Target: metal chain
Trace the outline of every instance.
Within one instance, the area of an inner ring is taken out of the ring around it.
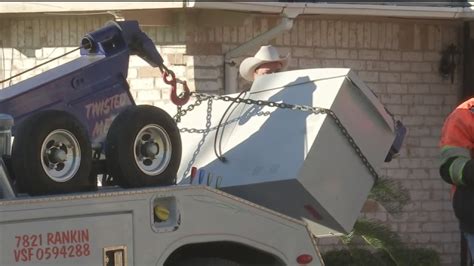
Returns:
[[[199,95],[196,95],[196,100],[193,104],[189,104],[186,108],[187,109],[183,109],[182,106],[177,106],[177,112],[175,116],[173,117],[177,123],[179,123],[181,119],[181,117],[185,115],[189,112],[193,110],[193,109],[201,104],[203,100],[207,100],[211,98],[212,97],[206,97],[204,98]],[[191,92],[190,96],[194,96],[196,94],[195,92]],[[178,96],[181,97],[183,93]]]
[[[191,128],[180,128],[179,130],[180,132],[193,133],[201,134],[216,130],[219,127],[225,126],[238,121],[241,118],[235,118],[233,119],[221,124],[220,126],[216,126],[203,129]],[[258,114],[256,115],[260,115],[262,114]]]
[[[273,101],[258,100],[237,98],[228,96],[215,95],[193,92],[191,95],[197,97],[196,103],[199,101],[199,104],[191,104],[186,110],[181,110],[181,113],[174,115],[180,117],[184,115],[189,111],[193,110],[195,106],[199,105],[202,100],[219,100],[239,103],[250,104],[280,108],[284,109],[297,110],[317,114],[325,114],[331,117],[344,136],[373,177],[377,182],[379,176],[375,169],[368,160],[347,130],[334,112],[334,111],[325,108],[302,105],[272,102]],[[205,131],[209,132],[210,125],[209,118],[205,129],[190,129],[184,128],[180,129],[181,132],[198,133],[204,133]],[[267,115],[268,113],[264,111],[263,115]]]
[[[191,168],[195,161],[204,143],[208,133],[210,131],[209,129],[212,124],[211,125],[212,111],[212,105],[213,103],[212,98],[208,98],[208,102],[206,120],[206,129],[202,132],[203,134],[193,154],[192,159],[188,162],[188,166],[183,174],[183,179],[188,176],[189,173]]]

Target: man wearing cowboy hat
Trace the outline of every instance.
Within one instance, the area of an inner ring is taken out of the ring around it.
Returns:
[[[276,48],[270,45],[260,47],[259,51],[253,57],[249,57],[243,60],[240,66],[239,72],[241,76],[245,79],[249,81],[253,81],[257,77],[262,75],[274,73],[279,72],[283,70],[288,66],[289,55],[281,58]]]

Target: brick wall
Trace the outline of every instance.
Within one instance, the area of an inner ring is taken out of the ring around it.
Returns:
[[[0,76],[1,80],[12,76],[32,67],[64,54],[78,47],[82,38],[86,33],[97,29],[114,18],[108,14],[98,16],[79,16],[75,17],[57,16],[50,16],[46,17],[38,16],[9,19],[0,19]],[[169,102],[169,86],[162,81],[160,70],[152,67],[138,56],[131,56],[128,80],[132,89],[132,94],[138,104],[153,104],[157,105]],[[156,44],[167,65],[173,65],[172,69],[178,78],[184,79],[187,74],[185,50],[184,42],[185,38],[184,31],[177,26],[155,27],[143,26],[142,29]],[[75,52],[54,61],[0,85],[3,88],[49,69],[65,63],[79,56],[79,52]]]
[[[406,242],[418,246],[434,248],[440,253],[444,265],[459,265],[459,233],[449,200],[449,187],[442,182],[438,173],[438,152],[437,143],[444,118],[456,104],[461,85],[461,65],[457,69],[454,83],[442,79],[438,74],[440,51],[452,43],[460,45],[461,24],[456,22],[428,20],[391,19],[311,16],[297,18],[291,31],[283,34],[271,42],[283,53],[289,52],[292,57],[290,69],[322,67],[351,67],[376,92],[381,100],[410,130],[401,155],[381,170],[381,174],[399,180],[410,191],[411,201],[400,216],[392,217],[376,204],[366,204],[364,216],[382,220],[398,231]],[[181,78],[188,80],[191,89],[216,93],[223,93],[223,54],[277,24],[277,17],[234,14],[244,19],[232,19],[228,13],[229,23],[212,23],[212,19],[218,17],[216,11],[210,15],[198,12],[186,14],[186,20],[165,26],[144,26],[143,28],[157,44],[167,63]],[[0,20],[0,39],[2,46],[0,53],[0,78],[5,78],[76,47],[84,33],[97,28],[112,17],[104,15],[98,16],[26,17]],[[169,88],[162,82],[158,71],[150,67],[141,59],[132,57],[128,79],[137,102],[160,105],[169,101]],[[323,251],[338,245],[337,239],[322,239],[319,244]],[[239,89],[250,85],[239,79]],[[55,63],[60,64],[77,56],[76,54]],[[255,54],[255,48],[245,55]],[[36,73],[48,68],[40,68]],[[243,56],[236,59],[239,63]]]

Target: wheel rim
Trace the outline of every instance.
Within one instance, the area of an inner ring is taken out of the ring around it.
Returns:
[[[144,173],[151,176],[157,175],[163,172],[170,162],[172,153],[172,147],[170,138],[166,131],[161,126],[154,124],[143,127],[137,135],[134,142],[134,153],[135,161],[140,170]]]
[[[77,172],[80,167],[81,159],[81,151],[79,143],[75,136],[71,132],[61,129],[52,131],[45,139],[42,144],[41,149],[42,165],[45,172],[51,179],[57,182],[65,182],[71,179]]]

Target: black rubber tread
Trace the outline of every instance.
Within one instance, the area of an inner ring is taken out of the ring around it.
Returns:
[[[177,266],[239,266],[242,264],[237,263],[237,262],[221,258],[215,257],[210,257],[208,258],[192,258],[186,259],[177,263]]]
[[[64,111],[54,110],[45,110],[31,115],[21,122],[16,128],[14,141],[12,147],[12,167],[19,191],[33,195],[41,195],[87,191],[96,186],[93,181],[89,179],[92,162],[92,158],[91,145],[86,130],[78,120],[72,115]],[[81,162],[78,170],[74,176],[69,180],[65,182],[57,182],[51,179],[43,169],[41,161],[41,147],[42,143],[49,133],[58,129],[65,129],[75,136],[79,144],[81,151]]]
[[[160,186],[176,184],[176,177],[181,159],[181,139],[178,127],[172,117],[163,110],[157,107],[149,105],[139,105],[137,106],[131,106],[119,114],[114,120],[108,132],[105,149],[106,151],[106,157],[107,171],[121,187],[139,187]],[[147,174],[140,170],[135,161],[133,147],[135,138],[141,129],[149,124],[156,124],[162,127],[170,137],[172,153],[170,162],[164,171],[157,175],[152,176]]]

